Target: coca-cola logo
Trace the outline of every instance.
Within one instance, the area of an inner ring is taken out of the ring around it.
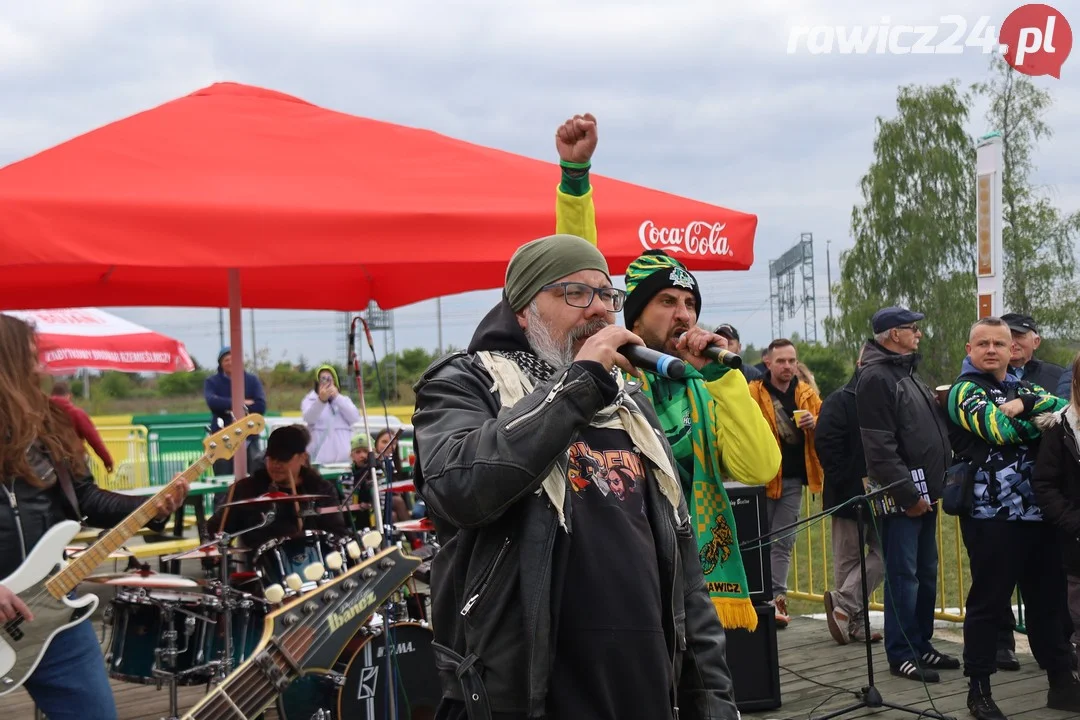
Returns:
[[[733,254],[728,238],[724,233],[726,223],[699,221],[693,221],[682,227],[660,227],[650,220],[645,220],[639,228],[639,239],[645,250],[661,249],[671,253],[682,253],[705,256],[727,256]]]

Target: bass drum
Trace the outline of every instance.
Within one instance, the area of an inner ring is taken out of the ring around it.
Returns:
[[[293,682],[278,699],[278,711],[282,720],[309,720],[319,717],[335,720],[381,720],[388,716],[387,701],[389,694],[386,678],[386,647],[389,640],[397,696],[395,717],[405,720],[433,720],[441,697],[441,689],[432,648],[432,631],[424,625],[406,622],[391,625],[388,630],[368,630],[354,638],[335,665],[334,671],[344,676],[344,685],[339,687],[326,675],[309,674]]]

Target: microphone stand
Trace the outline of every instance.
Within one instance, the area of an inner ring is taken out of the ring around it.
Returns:
[[[223,609],[222,617],[223,627],[223,653],[213,680],[214,684],[220,684],[231,673],[233,658],[232,613],[234,609],[233,590],[229,583],[229,544],[232,539],[252,531],[268,527],[272,524],[276,516],[276,510],[272,506],[263,516],[261,523],[232,534],[222,530],[216,542],[219,551],[221,562],[221,585]]]
[[[863,709],[887,708],[915,715],[921,718],[933,718],[937,720],[956,720],[955,717],[943,715],[933,710],[920,710],[902,705],[886,702],[875,685],[870,622],[869,617],[869,591],[867,579],[865,553],[864,508],[870,507],[870,499],[910,481],[906,478],[855,497],[859,500],[855,505],[856,510],[860,560],[861,592],[863,607],[864,642],[866,655],[867,684],[858,691],[852,691],[856,698],[855,703],[817,718],[816,720],[830,720]],[[757,538],[740,543],[740,550],[756,542],[760,544],[761,540],[810,523],[818,519],[831,515],[833,511],[829,510],[806,517],[786,526],[768,532]]]
[[[350,355],[350,362],[353,368],[364,426],[365,434],[368,441],[368,452],[370,458],[374,453],[373,441],[371,436],[361,373],[360,355],[355,351],[355,328],[358,321],[363,323],[367,333],[367,326],[362,317],[356,316],[351,320],[349,337]],[[381,536],[384,531],[383,517],[380,503],[377,474],[374,462],[369,464],[372,489],[372,506],[375,523],[375,529]],[[372,345],[373,362],[377,373],[378,368],[374,355],[374,350]]]

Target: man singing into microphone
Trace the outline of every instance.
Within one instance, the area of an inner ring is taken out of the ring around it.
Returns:
[[[702,354],[710,344],[726,349],[728,339],[697,326],[702,299],[697,279],[677,260],[657,249],[639,256],[626,271],[627,298],[624,308],[624,323],[653,350],[681,357],[690,367],[678,381],[645,371],[643,389],[655,408],[676,459],[681,486],[688,503],[711,598],[725,628],[756,628],[758,618],[749,597],[736,529],[724,483],[726,477],[748,485],[765,485],[778,474],[782,456],[769,426],[751,396],[744,375]],[[567,120],[555,133],[563,174],[557,200],[557,231],[581,234],[595,243],[596,229],[588,170],[597,139],[595,118],[587,114]]]
[[[675,459],[639,382],[620,373],[636,374],[620,347],[641,344],[640,338],[614,323],[626,295],[612,286],[606,260],[591,242],[569,235],[555,235],[523,245],[508,263],[503,299],[478,326],[468,349],[436,360],[418,384],[414,422],[417,462],[416,481],[438,533],[441,550],[433,560],[433,623],[443,694],[438,720],[490,717],[494,720],[664,718],[736,720],[738,716],[725,654],[726,639],[704,581]]]

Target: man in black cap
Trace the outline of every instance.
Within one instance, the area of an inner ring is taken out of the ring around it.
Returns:
[[[1010,373],[1020,379],[1054,393],[1068,400],[1068,382],[1064,395],[1059,389],[1059,384],[1066,370],[1062,366],[1035,358],[1034,354],[1041,344],[1041,338],[1034,320],[1030,315],[1018,313],[1007,313],[1000,317],[1008,326],[1012,337],[1010,365]]]
[[[738,332],[731,324],[725,323],[718,326],[714,331],[718,335],[722,336],[728,340],[728,348],[733,354],[741,355],[742,351],[741,340]],[[748,383],[762,376],[762,371],[755,367],[744,363],[741,367],[741,371]]]
[[[306,448],[309,437],[304,428],[296,425],[278,427],[268,438],[264,466],[249,476],[235,481],[230,487],[225,503],[256,498],[270,493],[307,494],[324,496],[320,500],[301,503],[281,502],[271,504],[277,515],[270,526],[244,533],[240,541],[249,548],[257,548],[268,540],[299,535],[303,529],[317,529],[344,535],[348,529],[340,512],[312,515],[303,515],[313,507],[337,507],[335,488],[309,466]],[[259,525],[263,514],[272,507],[268,503],[248,506],[220,507],[207,523],[208,533],[213,534],[223,530],[232,533]],[[296,516],[298,503],[302,517]]]
[[[885,559],[885,647],[892,674],[926,682],[939,682],[938,669],[959,669],[960,661],[937,651],[931,644],[936,600],[938,558],[934,504],[941,497],[945,473],[951,458],[948,428],[932,391],[915,375],[920,358],[917,352],[922,333],[917,325],[925,316],[901,307],[887,307],[875,313],[872,319],[874,338],[865,344],[856,389],[856,403],[868,477],[879,488],[899,484],[888,492],[889,507],[879,525],[882,548]]]

